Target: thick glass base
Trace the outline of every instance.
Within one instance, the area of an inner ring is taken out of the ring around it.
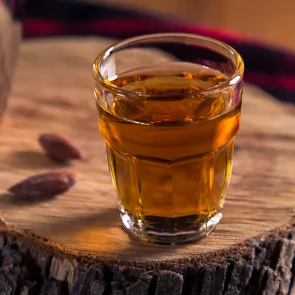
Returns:
[[[141,240],[153,243],[172,245],[190,242],[199,240],[209,235],[216,227],[222,219],[222,212],[217,212],[208,219],[206,220],[201,220],[199,216],[194,215],[176,218],[157,217],[153,216],[147,216],[142,220],[134,216],[122,207],[120,209],[122,222],[125,229],[130,233],[141,239]]]

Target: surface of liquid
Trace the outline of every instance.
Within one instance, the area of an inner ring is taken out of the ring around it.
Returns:
[[[239,127],[241,103],[240,99],[230,88],[212,95],[199,95],[200,91],[222,84],[227,79],[222,74],[211,69],[199,66],[196,71],[181,72],[175,71],[162,72],[158,70],[123,76],[111,82],[122,88],[146,94],[146,98],[139,99],[115,97],[108,106],[103,106],[98,99],[99,129],[106,141],[108,159],[111,177],[118,194],[122,208],[144,224],[148,222],[150,227],[167,227],[169,231],[190,227],[192,223],[201,223],[206,221],[218,211],[223,203],[224,197],[231,175],[234,137]]]

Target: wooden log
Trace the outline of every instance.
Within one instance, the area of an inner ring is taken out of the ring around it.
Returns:
[[[293,221],[295,204],[294,193],[295,189],[294,172],[295,111],[274,99],[267,94],[249,85],[245,86],[241,129],[236,142],[240,148],[236,151],[233,176],[225,204],[223,220],[214,233],[200,242],[181,246],[163,246],[144,243],[128,236],[122,229],[117,208],[117,200],[108,173],[103,142],[98,133],[96,124],[91,67],[94,56],[112,41],[96,38],[32,40],[22,45],[11,101],[4,120],[0,140],[0,217],[3,222],[0,232],[0,294],[90,294],[95,295],[104,294],[222,294],[292,294],[295,271],[295,238]],[[49,201],[25,203],[16,203],[6,191],[8,187],[28,176],[50,169],[75,169],[78,174],[77,184],[67,193]],[[44,132],[65,134],[74,138],[86,153],[87,159],[65,167],[46,157],[37,142],[38,135]],[[155,55],[140,57],[150,62]]]

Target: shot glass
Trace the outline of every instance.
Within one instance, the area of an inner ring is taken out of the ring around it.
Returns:
[[[234,147],[234,140],[239,128],[242,98],[244,63],[238,52],[225,43],[199,35],[176,33],[166,33],[140,36],[121,41],[107,48],[97,56],[93,66],[93,72],[95,80],[95,93],[99,130],[105,141],[110,175],[118,196],[119,209],[123,225],[127,231],[146,241],[165,244],[177,244],[200,239],[210,234],[220,222],[226,193],[231,177]]]

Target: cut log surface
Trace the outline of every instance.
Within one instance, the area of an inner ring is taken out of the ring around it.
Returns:
[[[257,88],[245,85],[241,128],[237,141],[232,180],[227,196],[223,213],[223,220],[214,233],[200,242],[179,246],[163,246],[144,243],[128,236],[122,228],[117,207],[117,198],[108,173],[104,143],[98,132],[93,92],[92,63],[96,54],[113,41],[97,38],[69,38],[31,41],[22,44],[13,90],[1,129],[0,142],[0,217],[3,223],[0,228],[0,294],[73,294],[77,295],[134,294],[144,295],[177,294],[275,294],[291,295],[295,269],[295,238],[293,223],[295,204],[295,165],[295,111],[293,107],[284,105]],[[15,202],[7,192],[7,188],[29,176],[53,169],[74,169],[77,173],[77,184],[68,192],[49,201],[25,203]],[[74,138],[85,152],[86,160],[73,163],[69,166],[64,166],[47,158],[37,142],[39,134],[44,132],[63,134]],[[154,56],[142,56],[147,63],[153,60]]]

